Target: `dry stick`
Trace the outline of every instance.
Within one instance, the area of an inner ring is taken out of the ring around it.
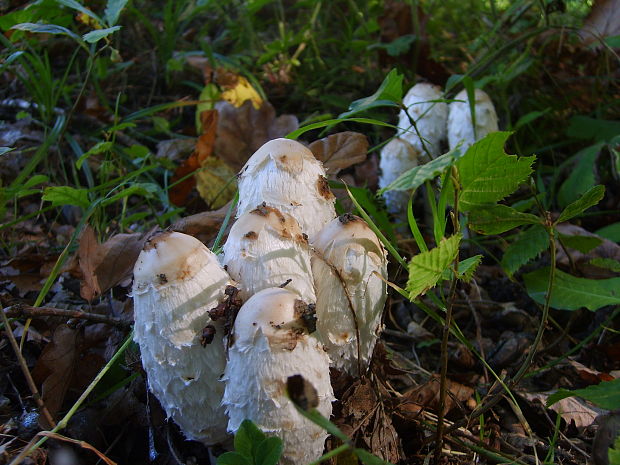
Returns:
[[[132,325],[128,322],[124,321],[120,318],[85,312],[78,310],[63,309],[51,307],[39,307],[21,304],[16,304],[4,309],[5,314],[9,317],[16,317],[25,316],[29,318],[33,318],[43,316],[55,316],[67,318],[85,319],[97,323],[103,323],[124,328],[128,328]]]
[[[59,434],[46,431],[41,431],[35,436],[42,436],[78,445],[82,448],[90,450],[96,454],[99,458],[109,465],[118,465],[106,456],[96,448],[90,444],[84,441],[80,440],[76,440]]]
[[[2,312],[2,316],[8,338],[14,351],[23,374],[35,401],[49,425],[54,428],[56,424],[50,413],[44,403],[32,378],[25,360],[19,349],[19,346],[12,332],[9,320],[4,312]]]

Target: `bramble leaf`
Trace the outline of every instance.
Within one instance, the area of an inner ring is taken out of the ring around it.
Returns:
[[[541,225],[535,225],[520,234],[515,241],[511,243],[505,251],[501,261],[501,265],[508,275],[512,275],[527,263],[535,258],[549,247],[549,234]]]
[[[598,185],[591,188],[578,199],[570,204],[564,209],[555,223],[557,224],[568,220],[580,214],[589,208],[599,203],[604,196],[605,190],[605,186],[601,185]]]

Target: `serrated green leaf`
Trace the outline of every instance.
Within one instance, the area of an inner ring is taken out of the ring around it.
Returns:
[[[459,262],[458,271],[458,278],[466,282],[470,282],[474,274],[482,259],[482,255],[475,255]],[[453,276],[452,270],[448,268],[442,274],[442,280],[451,280]]]
[[[601,408],[611,410],[615,410],[620,408],[620,378],[609,381],[603,381],[596,385],[591,385],[585,388],[571,391],[562,389],[548,397],[546,406],[550,406],[564,398],[573,396],[577,396],[589,401]]]
[[[257,447],[266,439],[266,435],[250,420],[244,420],[235,434],[234,441],[235,451],[240,454],[250,459],[254,458]]]
[[[607,305],[620,304],[620,278],[613,278],[597,280],[576,277],[556,269],[550,302],[550,306],[557,309],[566,310],[574,310],[584,307],[592,311]],[[536,302],[543,304],[548,286],[549,266],[523,276],[528,294]]]
[[[34,23],[21,23],[12,27],[11,29],[23,30],[24,31],[38,33],[43,33],[59,35],[66,35],[83,44],[82,38],[68,29],[62,26],[52,24]]]
[[[595,231],[595,234],[602,237],[615,242],[620,242],[620,221],[606,226]]]
[[[575,201],[583,194],[593,187],[596,182],[594,171],[596,160],[605,143],[599,143],[579,151],[574,157],[577,161],[571,163],[571,168],[570,173],[567,178],[558,189],[557,198],[558,205],[562,208]]]
[[[226,452],[217,457],[216,461],[216,465],[254,465],[251,459],[244,456],[236,452]]]
[[[620,273],[620,261],[614,259],[608,258],[602,258],[598,257],[590,260],[588,263],[597,267],[606,269],[616,273]]]
[[[468,216],[468,221],[471,228],[476,231],[486,235],[499,234],[519,226],[526,224],[538,224],[543,223],[541,219],[535,215],[527,213],[520,212],[511,207],[504,205],[498,204],[487,207],[473,209]]]
[[[277,437],[269,437],[260,443],[256,451],[255,458],[255,465],[277,465],[283,450],[283,444],[281,439]]]
[[[109,151],[113,146],[113,142],[109,141],[101,141],[96,144],[89,150],[83,154],[78,159],[75,164],[78,169],[82,169],[81,168],[85,160],[92,155],[93,155]]]
[[[535,225],[520,234],[515,241],[511,243],[505,251],[501,261],[501,265],[508,275],[513,275],[516,271],[543,252],[549,247],[549,235],[545,228],[539,225]]]
[[[101,29],[97,29],[89,32],[83,35],[82,37],[86,42],[91,43],[95,43],[122,28],[119,26],[114,26],[109,28]]]
[[[457,255],[461,239],[461,234],[456,234],[443,241],[436,247],[427,252],[420,253],[412,258],[408,266],[409,272],[409,276],[406,289],[409,294],[410,300],[414,300],[434,286],[441,278],[443,273],[455,259]]]
[[[339,118],[346,118],[354,114],[373,108],[380,106],[397,106],[402,99],[403,95],[403,75],[399,73],[396,69],[392,69],[388,74],[376,92],[370,96],[352,102],[348,111],[340,115]]]
[[[603,240],[600,238],[591,236],[569,235],[559,234],[558,237],[561,243],[566,247],[574,249],[585,254],[602,244]]]
[[[433,179],[445,172],[446,169],[454,164],[456,160],[463,155],[458,148],[457,148],[432,160],[425,164],[416,166],[402,174],[389,185],[379,191],[378,194],[382,194],[383,192],[392,190],[403,191],[416,189],[427,181]]]
[[[45,189],[42,198],[43,201],[48,201],[52,203],[52,206],[59,206],[72,205],[87,209],[91,203],[88,196],[88,189],[78,189],[68,186],[53,186]]]
[[[564,209],[555,223],[557,224],[568,220],[580,214],[589,208],[599,203],[604,196],[605,192],[605,186],[601,185],[597,185],[590,189],[577,200],[569,205]]]
[[[122,10],[125,6],[129,0],[108,0],[107,4],[104,11],[104,18],[108,26],[112,26],[116,24]]]
[[[462,158],[457,161],[456,165],[458,169],[461,189],[459,200],[459,206],[462,211],[469,211],[475,208],[485,207],[501,200],[514,192],[521,183],[530,175],[535,157],[519,157],[506,154],[504,150],[505,143],[511,132],[495,132],[488,135],[471,146]]]

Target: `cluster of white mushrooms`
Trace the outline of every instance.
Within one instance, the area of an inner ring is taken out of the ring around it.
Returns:
[[[405,172],[418,165],[428,162],[428,153],[434,158],[442,153],[442,143],[447,139],[451,150],[460,144],[463,151],[490,133],[498,130],[498,118],[492,101],[484,91],[476,88],[474,105],[475,129],[472,119],[472,114],[466,90],[461,91],[449,105],[441,101],[445,97],[440,87],[427,83],[418,83],[409,90],[403,101],[409,115],[403,110],[400,111],[398,126],[402,131],[381,150],[380,165],[381,173],[378,184],[382,188],[386,187]],[[399,191],[386,191],[384,195],[388,211],[394,214],[400,214],[405,210],[409,196],[409,192]],[[415,127],[411,124],[409,116],[415,121]]]
[[[135,321],[135,340],[139,343],[150,388],[187,437],[209,445],[223,442],[248,418],[266,432],[283,438],[284,447],[282,463],[296,465],[316,460],[322,454],[327,433],[300,415],[286,395],[287,377],[300,374],[318,390],[318,411],[329,418],[334,397],[330,381],[330,366],[355,375],[367,369],[381,326],[381,316],[386,297],[387,257],[381,242],[362,219],[349,214],[336,218],[333,195],[328,188],[324,168],[308,148],[292,140],[278,139],[267,142],[249,159],[239,175],[239,199],[237,217],[219,258],[194,237],[174,232],[163,232],[149,240],[135,265],[133,290]],[[228,312],[228,319],[219,317]]]

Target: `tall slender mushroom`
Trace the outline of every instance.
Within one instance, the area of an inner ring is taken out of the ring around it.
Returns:
[[[297,294],[287,289],[269,288],[252,295],[240,309],[235,322],[225,375],[226,388],[223,400],[229,418],[228,429],[234,433],[244,419],[250,419],[265,432],[283,438],[284,450],[281,462],[285,465],[297,465],[312,462],[322,455],[327,432],[300,415],[286,394],[287,377],[299,374],[311,381],[318,393],[319,401],[318,409],[326,418],[331,415],[331,404],[334,399],[329,373],[329,359],[322,346],[309,332],[313,332],[314,318],[313,306],[302,301]]]
[[[311,238],[325,224],[336,216],[334,206],[335,198],[329,188],[321,162],[316,159],[310,150],[298,142],[287,139],[279,138],[267,142],[252,155],[239,174],[239,201],[237,209],[237,217],[253,209],[262,202],[296,218],[303,232]]]
[[[220,405],[225,386],[220,380],[226,365],[223,328],[221,324],[211,320],[208,311],[224,300],[226,286],[232,284],[229,276],[220,266],[215,255],[199,241],[191,236],[176,232],[163,232],[148,240],[135,265],[133,290],[135,325],[134,339],[140,346],[143,366],[148,376],[148,383],[151,390],[159,400],[166,412],[179,426],[188,439],[197,440],[209,445],[219,443],[227,439],[227,420],[224,408]]]
[[[429,83],[418,83],[411,88],[403,99],[403,103],[408,112],[401,110],[399,117],[399,127],[404,130],[399,137],[409,143],[421,156],[423,161],[428,161],[427,150],[433,158],[441,153],[441,143],[446,137],[446,124],[448,117],[448,107],[446,103],[437,101],[444,97],[441,88]],[[415,129],[411,123],[409,116],[415,121]]]
[[[311,275],[310,252],[307,236],[303,234],[296,220],[291,216],[276,209],[263,204],[248,212],[242,214],[232,227],[227,240],[223,247],[223,255],[221,259],[231,277],[239,282],[240,297],[244,300],[262,289],[286,284],[286,288],[294,291],[303,299],[312,303],[316,299]]]
[[[361,218],[347,213],[330,222],[319,232],[312,244],[318,254],[312,260],[313,272],[317,294],[316,312],[317,316],[317,337],[325,346],[334,367],[356,375],[361,367],[363,373],[371,359],[374,347],[381,329],[381,317],[387,294],[386,282],[387,276],[387,259],[385,250],[375,234]]]
[[[381,151],[380,158],[380,165],[379,187],[384,188],[393,182],[403,173],[418,165],[418,161],[420,154],[411,144],[400,138],[395,138],[385,145]],[[392,214],[397,215],[405,213],[410,193],[406,191],[389,190],[383,193],[387,209]]]
[[[462,143],[462,151],[466,150],[477,141],[481,139],[490,133],[498,130],[498,118],[492,101],[488,94],[480,89],[475,89],[475,102],[474,106],[475,122],[475,131],[472,119],[472,115],[468,97],[466,90],[464,89],[455,96],[455,100],[461,100],[452,102],[449,106],[448,128],[448,135],[449,145],[451,149],[455,148],[459,143]]]

